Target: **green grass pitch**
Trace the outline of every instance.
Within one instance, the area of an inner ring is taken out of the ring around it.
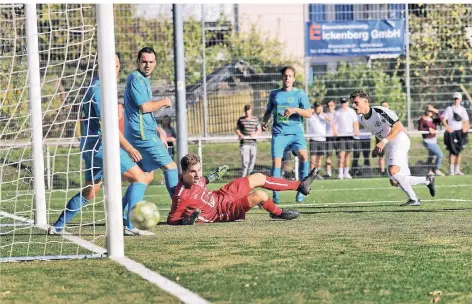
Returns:
[[[213,303],[428,303],[432,298],[429,292],[442,291],[441,303],[472,303],[472,233],[472,176],[437,177],[437,196],[431,199],[426,186],[413,187],[422,201],[421,207],[398,207],[407,197],[398,189],[390,186],[387,178],[371,179],[315,181],[312,192],[302,204],[293,203],[295,192],[286,192],[281,195],[283,207],[299,209],[302,214],[298,219],[288,222],[270,220],[266,212],[257,208],[250,211],[244,222],[207,224],[177,227],[160,224],[154,228],[155,237],[125,237],[126,255],[202,296]],[[180,303],[173,297],[109,260],[103,259],[38,262],[0,263],[1,276],[0,303],[139,303]],[[145,199],[158,204],[164,222],[171,203],[163,186],[150,186]],[[56,210],[65,204],[63,198],[71,192],[51,201]],[[82,218],[87,218],[90,212],[85,208]],[[97,244],[105,246],[103,239],[97,239]],[[57,214],[50,214],[50,221],[54,220]],[[92,229],[105,229],[99,225]],[[61,236],[52,236],[59,241]],[[101,213],[97,204],[96,212]],[[222,185],[210,185],[215,188]]]

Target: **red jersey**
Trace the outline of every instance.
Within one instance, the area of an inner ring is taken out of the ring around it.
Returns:
[[[215,197],[212,192],[207,189],[206,184],[206,180],[202,177],[198,183],[187,187],[182,183],[182,179],[180,178],[175,190],[172,200],[172,206],[167,219],[168,224],[180,224],[180,220],[191,215],[196,208],[200,209],[201,213],[198,220],[206,222],[213,222],[218,220],[218,216],[217,203]]]
[[[192,214],[194,210],[198,208],[201,212],[197,222],[209,222],[232,221],[240,219],[244,219],[246,212],[252,208],[248,205],[247,195],[251,190],[249,183],[248,178],[239,178],[225,185],[221,188],[213,192],[209,191],[206,186],[206,180],[202,177],[197,184],[189,186],[185,186],[180,177],[172,199],[172,206],[168,216],[167,223],[173,225],[179,225],[182,218],[187,218]]]

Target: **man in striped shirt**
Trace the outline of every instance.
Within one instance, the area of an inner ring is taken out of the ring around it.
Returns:
[[[240,140],[240,150],[242,158],[242,178],[251,174],[254,168],[256,159],[257,150],[257,146],[256,139],[252,139],[247,137],[254,137],[258,136],[261,132],[261,127],[258,118],[252,115],[252,106],[248,104],[244,106],[245,117],[244,115],[238,119],[235,131],[238,136]]]

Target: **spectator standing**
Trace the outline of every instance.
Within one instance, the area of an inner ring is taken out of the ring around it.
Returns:
[[[242,159],[242,177],[249,176],[252,172],[254,168],[256,160],[257,150],[257,140],[254,138],[249,138],[259,136],[261,132],[261,127],[258,118],[252,115],[253,111],[251,105],[247,104],[244,107],[245,116],[240,117],[237,122],[235,131],[238,136],[240,140],[240,151]]]
[[[349,102],[347,98],[341,98],[340,100],[341,106],[335,113],[333,120],[333,130],[334,134],[337,138],[338,166],[338,178],[341,179],[345,178],[352,179],[351,175],[349,174],[350,158],[350,153],[353,149],[354,136],[359,136],[359,127],[358,118],[355,111],[349,107]]]
[[[167,148],[170,156],[171,156],[173,160],[175,156],[175,152],[176,134],[175,130],[171,125],[171,120],[170,116],[166,115],[165,114],[162,118],[161,125],[162,128],[165,133],[167,145],[168,146]]]
[[[442,121],[446,129],[444,136],[445,146],[450,153],[449,157],[450,165],[449,175],[464,175],[460,170],[461,156],[460,154],[468,140],[468,131],[470,127],[470,122],[469,117],[464,107],[461,105],[462,97],[461,93],[457,92],[453,94],[454,104],[446,108],[445,113],[444,111]]]
[[[310,135],[309,144],[310,142],[310,171],[314,168],[321,168],[322,157],[326,152],[326,139],[327,125],[330,120],[323,112],[323,104],[316,102],[313,105],[313,115],[308,120],[308,130],[307,134]],[[321,175],[317,175],[317,177],[322,179]]]
[[[327,175],[330,179],[332,175],[332,166],[331,155],[332,155],[336,148],[336,140],[334,136],[333,129],[332,125],[335,112],[335,102],[334,100],[330,100],[327,105],[328,107],[327,112],[325,112],[325,118],[326,116],[328,122],[326,125],[326,169]]]
[[[438,110],[434,108],[432,104],[428,104],[425,109],[424,115],[419,119],[418,126],[418,130],[423,131],[428,131],[430,134],[422,134],[423,140],[423,145],[427,148],[428,152],[428,158],[427,162],[428,168],[428,174],[433,175],[444,176],[444,173],[440,171],[440,168],[443,157],[443,154],[438,144],[436,133],[437,125],[441,123],[442,117]],[[436,162],[433,168],[433,159],[436,155]]]

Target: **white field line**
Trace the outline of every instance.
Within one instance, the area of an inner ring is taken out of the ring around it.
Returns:
[[[405,200],[382,200],[380,201],[370,201],[348,202],[325,203],[321,203],[315,204],[316,203],[295,204],[277,205],[280,207],[310,207],[315,208],[331,206],[338,205],[348,205],[365,204],[369,204],[392,203],[403,203],[407,201]],[[421,200],[421,202],[461,202],[472,203],[472,200],[464,199],[430,199],[428,200]]]
[[[184,303],[195,304],[199,304],[210,303],[193,292],[192,292],[172,281],[153,271],[141,264],[133,260],[126,257],[114,257],[113,260],[130,271],[136,274],[174,296],[180,299]],[[93,252],[101,254],[106,254],[106,249],[68,233],[65,231],[62,237]],[[12,214],[0,211],[0,216],[7,217],[33,225],[33,221],[30,219],[22,217]],[[47,230],[48,226],[35,226],[41,229]]]

